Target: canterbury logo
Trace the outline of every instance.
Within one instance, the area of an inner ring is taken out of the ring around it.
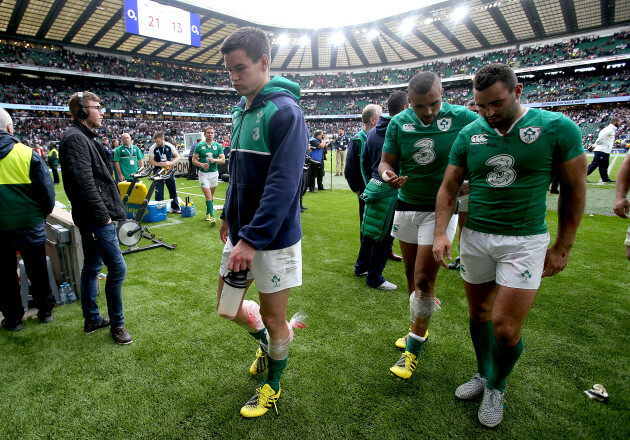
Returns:
[[[402,130],[407,132],[411,132],[415,131],[415,127],[413,123],[408,123],[410,124],[403,124],[402,129]]]
[[[486,135],[480,134],[475,135],[471,136],[471,144],[487,144],[487,140]]]

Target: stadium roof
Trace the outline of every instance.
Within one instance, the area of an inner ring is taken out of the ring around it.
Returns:
[[[417,2],[426,6],[419,9],[357,25],[314,29],[281,28],[260,23],[254,24],[268,31],[272,39],[272,69],[284,71],[300,70],[310,71],[354,69],[404,64],[538,41],[579,33],[594,33],[602,29],[630,24],[630,2],[626,0],[470,0]],[[145,57],[163,61],[175,61],[208,67],[222,68],[222,59],[219,48],[224,38],[239,27],[253,24],[248,21],[175,0],[159,0],[164,4],[186,9],[201,16],[201,48],[126,33],[122,0],[3,0],[0,4],[0,38],[33,41],[60,46],[70,46],[106,53]],[[298,7],[307,15],[315,4]],[[374,15],[386,15],[381,1],[381,9],[374,8]]]

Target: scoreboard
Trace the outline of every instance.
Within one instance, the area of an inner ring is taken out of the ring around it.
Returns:
[[[149,0],[125,0],[124,14],[126,30],[129,33],[199,47],[201,42],[200,29],[200,16],[182,9],[165,5]]]

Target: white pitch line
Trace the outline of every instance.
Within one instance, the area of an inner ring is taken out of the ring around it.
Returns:
[[[183,223],[183,220],[173,219],[169,218],[163,223],[154,226],[150,226],[150,229],[153,229],[165,226],[169,226],[177,224]]]
[[[608,169],[607,170],[607,174],[611,174],[610,173],[616,161],[619,156],[617,155],[615,155],[614,159],[612,161],[609,165]]]

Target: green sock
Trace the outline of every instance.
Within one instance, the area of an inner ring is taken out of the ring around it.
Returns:
[[[206,215],[210,214],[211,215],[214,217],[213,204],[213,200],[209,200],[211,201],[206,201]]]
[[[255,333],[250,333],[253,337],[260,341],[260,342],[266,346],[268,346],[268,341],[266,333],[266,329],[263,328],[263,329]]]
[[[522,336],[517,345],[513,347],[499,347],[498,343],[495,342],[492,352],[493,356],[493,377],[488,380],[490,387],[498,390],[504,393],[508,375],[512,372],[513,368],[520,356],[523,350],[523,342]]]
[[[418,357],[421,351],[424,341],[419,341],[414,338],[410,335],[409,336],[407,341],[406,350],[410,352]]]
[[[268,373],[266,378],[262,385],[269,384],[273,390],[277,393],[280,389],[279,383],[283,372],[287,365],[288,355],[286,359],[280,360],[275,360],[268,356]]]
[[[495,343],[495,339],[493,329],[493,325],[491,320],[483,322],[475,322],[470,319],[470,332],[477,359],[478,371],[481,376],[488,379],[492,374],[493,361],[492,356],[492,348]]]

